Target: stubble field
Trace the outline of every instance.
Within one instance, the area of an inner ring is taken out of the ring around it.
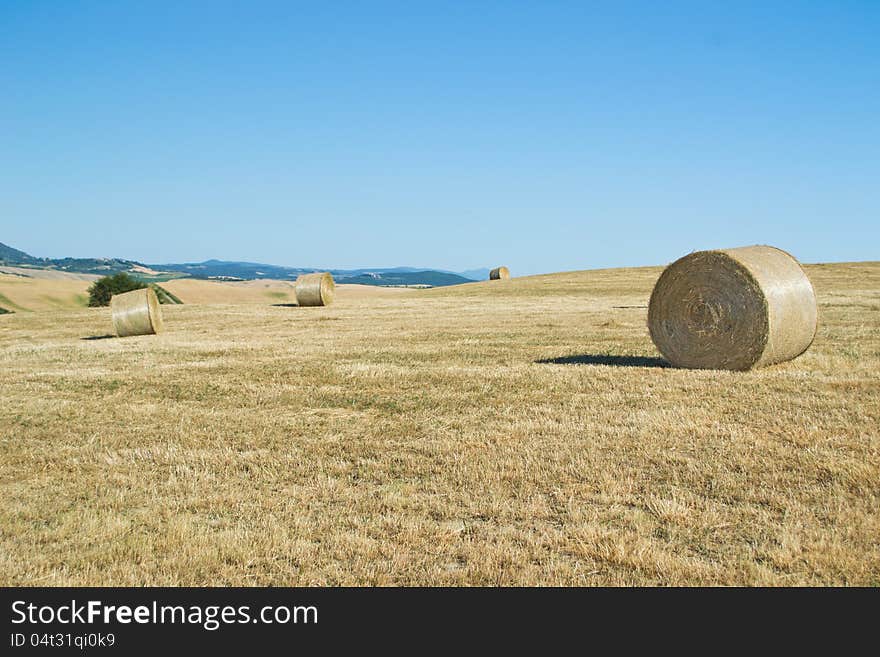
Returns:
[[[0,487],[0,583],[7,585],[379,585],[880,584],[880,262],[808,266],[820,303],[820,331],[811,349],[796,361],[747,373],[678,370],[664,367],[647,334],[645,305],[660,268],[577,272],[429,290],[390,290],[340,296],[328,309],[265,304],[164,306],[167,333],[159,336],[111,339],[108,309],[71,309],[0,316]]]

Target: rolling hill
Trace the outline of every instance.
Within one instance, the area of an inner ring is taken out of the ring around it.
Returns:
[[[442,287],[474,282],[457,274],[428,270],[411,272],[402,271],[394,272],[370,272],[348,276],[334,276],[340,283],[352,283],[366,285],[418,287]]]
[[[54,271],[66,273],[85,274],[100,276],[109,275],[121,272],[129,273],[143,280],[154,282],[178,277],[181,275],[173,272],[167,273],[157,272],[140,262],[115,258],[39,258],[4,244],[0,242],[0,266]]]
[[[84,274],[72,274],[48,270],[0,267],[0,314],[54,311],[68,311],[86,308],[88,301],[88,288],[97,277]],[[265,306],[294,304],[296,300],[293,282],[267,279],[247,281],[224,281],[187,278],[173,280],[162,283],[161,288],[184,304],[266,305]],[[403,288],[341,284],[337,288],[337,301],[352,298],[391,296],[412,291]],[[9,273],[13,268],[16,273]]]
[[[153,270],[183,274],[193,278],[228,280],[259,280],[263,279],[286,280],[295,280],[300,274],[322,270],[313,268],[297,268],[246,262],[231,262],[216,260],[211,260],[200,263],[166,264],[149,265]],[[461,284],[476,280],[453,272],[405,267],[357,269],[352,270],[328,269],[337,282],[378,286],[409,286],[436,287]]]
[[[24,252],[11,247],[0,242],[0,264],[8,265],[25,264],[30,264],[38,261],[38,259]]]
[[[300,274],[323,270],[312,267],[300,268],[248,262],[213,260],[189,263],[146,264],[136,261],[113,258],[64,258],[60,259],[38,258],[0,242],[0,266],[24,268],[93,275],[106,275],[125,272],[148,282],[161,282],[182,278],[217,280],[295,280]],[[477,280],[466,272],[461,274],[448,271],[406,267],[342,270],[328,269],[337,282],[376,286],[402,286],[435,287],[461,284]],[[471,270],[478,274],[484,270]]]

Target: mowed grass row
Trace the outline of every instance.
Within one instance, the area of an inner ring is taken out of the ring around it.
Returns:
[[[106,309],[0,316],[2,487],[0,581],[5,584],[197,584],[880,584],[880,263],[809,266],[820,302],[820,332],[809,352],[792,362],[744,374],[664,368],[644,328],[647,299],[659,268],[570,273],[429,290],[350,297],[324,308],[219,305],[164,307],[167,334],[139,338],[82,340],[109,333]]]

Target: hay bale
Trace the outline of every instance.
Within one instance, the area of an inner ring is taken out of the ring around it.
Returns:
[[[335,283],[331,274],[326,272],[299,275],[296,281],[295,292],[298,306],[325,306],[330,304],[333,300],[335,293]]]
[[[110,304],[113,324],[118,337],[157,334],[163,330],[163,322],[160,306],[155,291],[148,287],[112,296]]]
[[[687,255],[668,266],[660,276],[651,295],[648,312],[648,326],[653,341],[662,355],[674,366],[687,368],[741,370],[782,362],[799,356],[810,346],[816,334],[818,317],[816,297],[810,281],[797,261],[787,252],[768,246],[750,246],[740,248],[697,252]]]
[[[504,266],[500,266],[490,271],[489,280],[505,280],[510,278],[510,274],[508,268]]]

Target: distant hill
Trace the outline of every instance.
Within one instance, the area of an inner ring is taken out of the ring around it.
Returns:
[[[429,270],[424,271],[391,273],[387,272],[374,272],[345,277],[333,277],[340,283],[352,283],[368,285],[397,286],[423,286],[440,287],[472,282],[471,280],[456,274]]]
[[[179,273],[195,278],[236,280],[273,279],[279,280],[294,279],[302,273],[314,271],[314,269],[301,269],[257,263],[213,260],[196,263],[162,264],[149,265],[152,270]]]
[[[177,277],[176,274],[162,276],[160,272],[153,272],[145,265],[136,261],[112,258],[63,258],[59,259],[43,258],[38,258],[21,251],[0,243],[0,265],[42,269],[73,273],[93,274],[102,276],[122,272],[126,272],[147,281],[164,280]]]
[[[27,253],[0,243],[0,266],[10,266],[81,274],[106,275],[125,272],[147,282],[162,282],[179,278],[189,278],[219,280],[258,280],[263,279],[294,280],[301,274],[316,271],[316,268],[299,268],[247,262],[212,260],[197,263],[145,264],[140,262],[113,258],[64,258],[60,259],[38,258]],[[477,276],[472,277],[452,272],[410,267],[395,267],[351,270],[329,269],[337,282],[381,286],[429,286],[434,287],[454,285],[488,278],[488,270],[472,270]]]
[[[22,251],[13,248],[2,243],[0,243],[0,264],[7,265],[16,265],[33,263],[38,261],[38,259]]]
[[[261,279],[294,280],[301,274],[317,271],[313,268],[297,268],[246,262],[235,262],[214,260],[198,263],[166,264],[148,265],[153,270],[185,274],[192,278],[227,280],[257,280]],[[474,280],[451,272],[404,267],[389,268],[359,269],[349,270],[329,269],[336,282],[383,286],[396,285],[422,285],[435,287],[465,283]]]
[[[455,272],[459,275],[469,280],[478,281],[488,280],[490,271],[490,268],[481,268],[477,269],[473,269],[459,272]]]
[[[301,274],[317,271],[313,268],[297,268],[246,262],[231,262],[215,260],[211,260],[200,263],[166,264],[149,265],[150,269],[166,272],[176,272],[194,278],[224,280],[257,280],[261,279],[294,280]],[[349,283],[379,286],[426,286],[437,287],[467,283],[473,280],[451,272],[403,267],[390,268],[362,269],[349,270],[329,269],[337,283]]]

